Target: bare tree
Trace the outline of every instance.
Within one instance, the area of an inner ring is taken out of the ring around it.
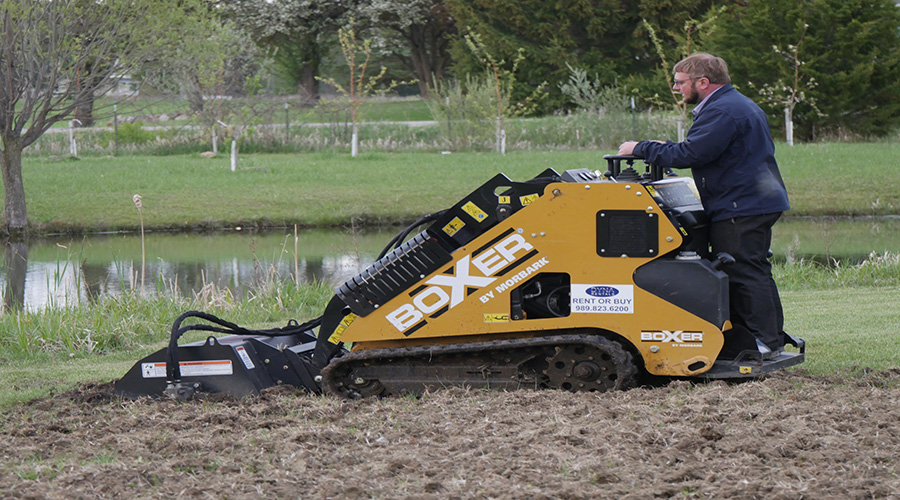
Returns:
[[[0,163],[5,193],[5,201],[2,216],[5,230],[11,234],[22,233],[27,227],[26,201],[22,173],[22,153],[54,124],[72,117],[78,107],[92,105],[95,98],[110,91],[122,77],[134,72],[142,63],[153,56],[160,44],[176,43],[178,28],[193,18],[193,0],[0,0]]]

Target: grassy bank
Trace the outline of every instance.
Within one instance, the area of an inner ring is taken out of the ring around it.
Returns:
[[[319,226],[409,221],[452,204],[499,171],[516,180],[525,180],[551,166],[559,171],[573,168],[606,169],[601,156],[612,151],[527,151],[501,155],[494,153],[399,153],[371,152],[354,159],[343,153],[271,154],[242,154],[237,172],[231,172],[228,157],[204,159],[194,155],[67,158],[29,157],[25,159],[24,174],[31,228],[36,232],[121,230],[139,228],[138,215],[131,201],[134,194],[142,195],[144,223],[149,229],[176,228],[212,228],[240,226]],[[867,144],[834,144],[779,146],[778,156],[792,200],[792,215],[883,215],[900,213],[900,176],[895,175],[893,159],[900,157],[900,145],[889,143]]]

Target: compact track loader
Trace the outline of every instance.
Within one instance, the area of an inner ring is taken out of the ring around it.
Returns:
[[[643,173],[634,170],[634,156],[606,156],[608,170],[604,173],[580,169],[561,173],[548,169],[529,181],[517,182],[499,173],[449,209],[428,215],[397,235],[368,269],[337,287],[322,316],[301,325],[291,319],[286,327],[251,331],[201,312],[186,312],[174,322],[169,346],[138,362],[116,385],[116,392],[125,397],[167,395],[186,400],[199,390],[244,396],[281,383],[348,398],[413,393],[449,386],[464,386],[495,389],[556,388],[572,391],[603,391],[633,387],[642,375],[673,378],[751,378],[804,362],[805,342],[785,335],[793,350],[761,354],[751,333],[729,321],[728,276],[720,269],[734,259],[726,254],[708,257],[707,222],[692,180],[645,163]],[[178,346],[179,337],[192,329],[230,335]]]

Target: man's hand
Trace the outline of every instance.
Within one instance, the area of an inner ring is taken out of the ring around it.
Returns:
[[[623,143],[619,146],[618,155],[632,155],[635,147],[639,143],[635,141],[628,141]]]

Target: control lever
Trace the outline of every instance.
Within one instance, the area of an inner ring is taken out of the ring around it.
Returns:
[[[717,270],[722,270],[720,269],[724,267],[732,264],[735,262],[735,258],[729,254],[725,252],[721,252],[717,254],[716,259],[712,263],[712,267]]]

